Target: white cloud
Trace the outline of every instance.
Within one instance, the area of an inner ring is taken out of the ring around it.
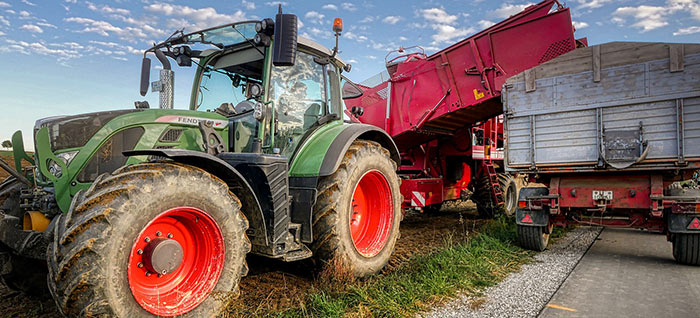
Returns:
[[[15,52],[28,55],[33,53],[41,55],[52,56],[56,56],[58,61],[64,61],[81,57],[83,56],[80,51],[72,48],[57,48],[59,49],[50,48],[48,47],[53,45],[43,42],[38,42],[30,43],[23,41],[19,41],[7,39],[5,40],[9,45],[0,47],[0,52]]]
[[[21,2],[27,5],[32,6],[36,6],[36,4],[31,2],[27,0],[21,0]]]
[[[245,0],[242,0],[242,5],[248,10],[253,10],[257,7],[256,6],[254,2],[250,2]]]
[[[372,16],[366,16],[366,17],[359,21],[359,23],[368,23],[372,22],[376,20],[376,18]]]
[[[401,20],[402,20],[402,17],[398,16],[387,16],[381,21],[388,24],[395,24]]]
[[[378,58],[377,57],[372,55],[368,55],[367,58],[374,60]]]
[[[323,24],[323,20],[325,16],[325,15],[315,11],[308,11],[304,16],[305,19],[309,19],[310,20],[314,23],[321,24]]]
[[[643,5],[635,7],[621,7],[616,9],[613,14],[612,22],[616,23],[620,25],[625,25],[627,19],[632,18],[635,22],[630,26],[640,29],[642,33],[663,27],[669,25],[668,19],[673,15],[680,12],[690,14],[693,19],[700,20],[700,3],[696,0],[667,0],[665,4],[661,6],[657,6]],[[683,34],[680,29],[674,33]],[[687,32],[693,28],[691,27],[684,31]]]
[[[579,30],[585,28],[589,26],[589,24],[585,22],[575,21],[572,22],[575,28],[575,29]]]
[[[0,16],[0,24],[2,24],[6,26],[10,26],[11,25],[9,20],[2,16]]]
[[[27,11],[23,10],[19,12],[19,15],[21,19],[27,19],[31,17],[31,14]]]
[[[0,32],[0,36],[6,35],[5,34],[5,33],[1,31]]]
[[[35,33],[43,33],[43,31],[39,26],[30,24],[26,24],[22,26],[21,25],[20,29],[30,32]]]
[[[0,1],[0,8],[11,7],[11,5],[9,3]]]
[[[135,42],[135,39],[143,39],[148,37],[142,30],[141,28],[127,27],[121,28],[113,25],[105,21],[100,21],[87,18],[75,17],[65,18],[64,21],[81,24],[85,27],[82,30],[76,31],[82,33],[95,33],[104,36],[116,35],[121,39],[126,41]]]
[[[504,19],[522,11],[534,3],[520,4],[510,4],[504,3],[498,8],[492,11],[488,12],[489,15],[497,18]]]
[[[269,6],[273,6],[276,7],[280,5],[284,6],[283,7],[288,5],[288,3],[284,1],[274,1],[270,2],[266,2],[265,4]]]
[[[103,13],[104,14],[109,14],[126,15],[130,15],[131,13],[130,11],[126,9],[118,8],[111,7],[107,5],[103,5],[99,7],[90,2],[86,2],[90,10]]]
[[[496,23],[488,20],[481,20],[477,22],[479,23],[478,24],[481,29],[485,29],[494,25]]]
[[[616,9],[614,13],[614,22],[621,24],[625,22],[627,17],[632,17],[637,21],[630,26],[642,29],[642,32],[646,32],[668,25],[665,17],[669,12],[666,7],[642,5],[637,7],[621,7]]]
[[[401,41],[407,41],[408,39],[408,38],[404,36],[400,36],[399,39]]]
[[[352,12],[357,10],[357,8],[355,4],[347,2],[345,2],[341,4],[341,8],[345,10],[350,11]]]
[[[54,25],[49,23],[41,22],[37,22],[36,25],[46,27],[57,29],[57,26]]]
[[[700,26],[690,26],[692,27],[685,28],[681,28],[677,30],[677,31],[672,34],[675,36],[681,35],[685,35],[694,34],[700,32]]]
[[[432,27],[438,32],[432,36],[433,40],[432,44],[435,45],[445,42],[449,42],[456,38],[464,37],[476,31],[473,27],[465,28],[456,28],[452,26],[442,24],[444,25],[436,25]]]
[[[365,36],[356,34],[351,31],[348,31],[343,35],[349,39],[354,40],[358,42],[363,42],[369,39]]]
[[[145,7],[147,11],[174,18],[169,21],[169,25],[173,27],[201,29],[234,22],[246,20],[247,19],[243,11],[238,10],[232,14],[226,14],[218,13],[215,9],[211,7],[196,9],[191,7],[164,3],[156,3]]]
[[[607,3],[611,2],[613,0],[577,0],[577,1],[580,5],[576,8],[579,9],[593,9],[601,7]]]
[[[445,12],[443,8],[432,8],[428,9],[422,10],[420,12],[423,18],[429,21],[436,23],[454,24],[458,17],[455,15],[450,15]]]
[[[350,59],[346,62],[354,64],[358,63],[358,61],[354,59]]]
[[[77,3],[77,0],[65,0],[66,3],[70,3],[75,4]]]
[[[327,4],[322,6],[322,9],[331,10],[336,10],[337,12],[338,8],[336,5],[332,4]]]

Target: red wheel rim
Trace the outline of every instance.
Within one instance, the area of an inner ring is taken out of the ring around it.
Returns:
[[[131,250],[128,263],[128,280],[133,296],[143,309],[155,315],[162,316],[173,316],[185,314],[203,302],[217,283],[224,265],[224,242],[222,232],[212,217],[202,210],[191,207],[178,207],[166,211],[154,218],[140,233]],[[173,271],[163,275],[152,272],[154,268],[146,258],[156,241],[160,241],[173,240],[181,247],[181,262]]]
[[[388,239],[393,221],[393,199],[391,193],[390,187],[385,177],[379,171],[373,170],[364,174],[358,183],[353,193],[350,226],[351,234],[355,248],[362,255],[366,257],[372,257],[378,254],[384,247]]]

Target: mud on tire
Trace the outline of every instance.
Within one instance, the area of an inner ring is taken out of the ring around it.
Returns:
[[[317,200],[314,207],[313,222],[313,230],[314,242],[312,246],[316,260],[322,264],[329,264],[335,260],[340,260],[345,267],[350,270],[355,277],[362,277],[377,273],[386,265],[394,250],[395,244],[399,236],[399,226],[402,216],[400,205],[402,200],[398,176],[396,174],[396,163],[390,159],[389,151],[381,147],[377,142],[357,140],[348,149],[337,171],[333,175],[319,179]],[[386,181],[389,191],[391,220],[387,227],[389,232],[383,245],[374,255],[368,256],[359,252],[353,240],[350,223],[354,214],[353,199],[357,186],[368,172],[378,172]]]
[[[61,215],[55,228],[54,241],[49,246],[47,254],[49,268],[48,285],[57,306],[64,315],[87,317],[147,317],[154,316],[151,312],[144,310],[130,289],[131,280],[128,276],[130,255],[142,230],[165,211],[179,207],[186,206],[205,211],[222,233],[223,240],[219,242],[224,248],[223,268],[210,293],[195,308],[179,316],[190,317],[213,317],[221,313],[231,298],[237,296],[239,279],[248,272],[244,257],[251,248],[245,233],[249,223],[240,211],[240,202],[223,181],[198,168],[172,163],[146,163],[122,167],[113,173],[99,176],[88,190],[79,192],[74,198],[68,213]]]

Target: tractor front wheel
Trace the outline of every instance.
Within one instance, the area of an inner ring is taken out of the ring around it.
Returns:
[[[213,317],[223,312],[230,299],[237,296],[239,279],[247,273],[245,257],[251,246],[245,233],[249,224],[240,210],[240,202],[223,181],[198,168],[170,163],[147,163],[122,167],[113,173],[100,176],[87,191],[81,191],[75,197],[69,212],[61,216],[55,227],[54,240],[49,246],[47,255],[49,267],[48,285],[57,306],[64,315],[85,317],[102,316],[133,317],[158,316]]]
[[[324,264],[338,261],[357,278],[377,273],[386,265],[393,252],[396,241],[399,236],[399,225],[402,218],[399,179],[395,172],[396,164],[390,159],[388,151],[375,142],[358,140],[349,147],[338,169],[333,175],[323,178],[319,181],[317,201],[314,207],[313,224],[314,242],[312,246],[317,260]]]

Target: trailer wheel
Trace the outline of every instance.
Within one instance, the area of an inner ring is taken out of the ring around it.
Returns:
[[[544,251],[548,244],[549,236],[550,236],[547,232],[551,233],[551,227],[549,231],[545,231],[546,227],[544,226],[531,226],[517,225],[519,245],[526,249],[537,251]]]
[[[499,185],[501,188],[502,194],[502,198],[504,202],[503,206],[498,206],[493,200],[491,193],[492,191],[488,175],[483,175],[477,184],[477,190],[474,196],[477,207],[477,210],[480,216],[486,218],[492,218],[501,213],[510,216],[514,215],[517,207],[517,201],[518,193],[517,186],[514,179],[509,174],[503,173],[499,173],[498,176]]]
[[[49,298],[49,293],[46,282],[46,277],[48,272],[45,262],[41,260],[29,258],[14,254],[11,249],[0,243],[0,255],[4,255],[0,258],[2,272],[0,278],[5,286],[12,290],[18,291],[30,296],[38,298]],[[20,207],[20,191],[26,186],[13,177],[7,177],[0,185],[0,210],[7,215],[22,219],[24,212]]]
[[[340,261],[345,270],[350,272],[357,278],[377,273],[386,265],[394,250],[395,244],[399,236],[399,226],[402,216],[400,205],[402,201],[395,162],[390,159],[388,151],[375,142],[360,140],[356,140],[348,149],[338,169],[333,175],[321,178],[318,187],[318,193],[313,216],[313,232],[314,240],[312,247],[316,259],[321,265],[330,264],[335,261]]]
[[[694,265],[700,265],[700,234],[677,233],[672,235],[674,236],[673,243],[673,254],[676,261],[683,264]]]
[[[67,316],[91,317],[95,316],[122,317],[168,316],[199,317],[214,317],[223,312],[230,299],[237,296],[239,279],[248,272],[244,257],[251,248],[245,232],[249,224],[240,210],[240,202],[223,181],[198,168],[177,164],[160,162],[125,166],[110,174],[101,175],[88,190],[79,192],[74,198],[69,213],[60,216],[55,227],[54,240],[48,249],[49,276],[48,281],[49,288],[60,311]]]

